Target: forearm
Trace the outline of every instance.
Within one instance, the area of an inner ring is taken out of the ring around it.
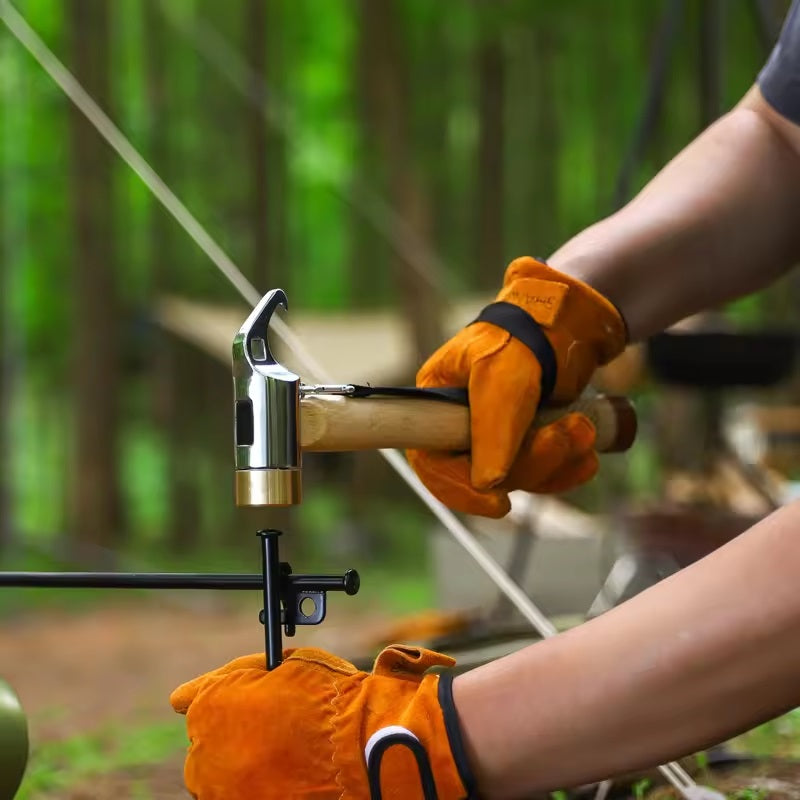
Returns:
[[[483,796],[491,799],[519,797],[526,793],[564,788],[665,762],[719,742],[800,704],[800,592],[800,550],[797,543],[800,503],[781,510],[713,554],[604,615],[566,633],[459,676],[454,683],[454,697]]]
[[[708,129],[673,160],[627,206],[568,241],[548,261],[551,266],[582,279],[610,298],[622,311],[634,341],[653,334],[691,314],[763,288],[800,259],[800,228],[796,216],[800,203],[800,149],[799,128],[781,120],[754,89],[741,105]]]

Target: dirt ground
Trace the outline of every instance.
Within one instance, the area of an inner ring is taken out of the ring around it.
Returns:
[[[182,783],[183,756],[169,758],[163,763],[116,771],[88,779],[65,791],[48,793],[41,800],[137,800],[142,797],[151,798],[158,800],[192,800]]]
[[[170,721],[176,718],[167,700],[171,690],[186,680],[244,654],[263,650],[263,629],[257,621],[258,608],[212,601],[208,605],[161,602],[104,606],[80,613],[62,611],[32,614],[16,621],[0,620],[0,675],[13,686],[28,714],[32,747],[117,725],[141,725]],[[182,785],[182,753],[157,766],[137,768],[97,777],[67,791],[46,794],[47,800],[131,800],[143,797],[173,800],[189,797]],[[370,651],[370,642],[380,628],[380,621],[360,612],[356,620],[345,621],[339,608],[321,626],[298,629],[298,636],[284,641],[287,646],[314,644],[353,659]]]
[[[175,719],[167,699],[171,690],[180,683],[237,656],[263,649],[262,630],[251,607],[215,601],[209,605],[161,602],[104,606],[79,613],[65,611],[34,614],[14,621],[0,621],[0,674],[15,688],[28,713],[33,747],[119,724],[144,725]],[[179,752],[154,765],[121,769],[81,781],[67,789],[43,794],[40,800],[138,800],[142,798],[188,800],[182,781],[183,754]],[[734,800],[800,800],[800,764],[773,760],[716,771],[701,777],[704,783],[718,787]],[[369,653],[386,622],[386,615],[364,613],[363,607],[355,619],[344,619],[340,609],[319,627],[302,629],[290,644],[315,644],[354,659]],[[659,786],[658,774],[651,774],[652,786],[646,791],[634,781],[618,786],[610,797],[635,796],[649,800],[666,800],[676,794]]]

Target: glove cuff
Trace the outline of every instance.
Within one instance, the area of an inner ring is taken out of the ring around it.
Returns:
[[[553,348],[557,364],[557,376],[553,397],[555,402],[570,401],[582,391],[596,368],[606,364],[623,352],[628,342],[627,326],[621,314],[609,300],[583,281],[554,269],[530,257],[522,257],[512,261],[506,271],[503,288],[497,297],[497,301],[513,304],[525,310],[542,328]]]
[[[523,307],[541,324],[546,327],[554,326],[561,317],[589,313],[599,324],[599,331],[605,334],[600,364],[604,364],[621,353],[628,343],[628,332],[627,325],[620,311],[608,298],[580,279],[554,269],[542,261],[527,257],[521,257],[512,261],[505,272],[503,288],[497,299],[515,303]],[[527,286],[519,282],[529,279],[536,283]]]
[[[478,786],[469,759],[463,737],[453,697],[452,684],[454,676],[451,671],[446,671],[439,674],[438,691],[438,698],[444,720],[444,724],[453,760],[457,769],[466,793],[465,800],[478,800]]]

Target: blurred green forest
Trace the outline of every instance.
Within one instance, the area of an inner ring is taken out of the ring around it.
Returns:
[[[258,288],[284,287],[297,310],[396,308],[413,320],[420,354],[437,346],[436,309],[442,298],[494,290],[509,259],[522,254],[545,256],[571,235],[615,209],[709,122],[742,97],[764,63],[788,3],[706,0],[661,3],[638,0],[307,0],[15,0],[16,7]],[[230,375],[206,355],[160,328],[151,310],[167,293],[223,305],[239,302],[234,290],[5,28],[0,29],[1,314],[0,557],[7,566],[41,558],[74,565],[119,564],[120,552],[149,564],[210,553],[218,565],[251,553],[256,516],[233,509]],[[423,551],[425,512],[374,455],[364,455],[366,469],[351,459],[310,458],[307,503],[278,520],[300,530],[297,547],[314,558],[350,520],[380,535],[370,555],[414,566]],[[731,312],[756,325],[788,313],[785,293],[772,291],[740,303]],[[671,25],[674,34],[664,68],[664,95],[643,131],[656,63]],[[371,480],[353,491],[352,482],[367,472]]]

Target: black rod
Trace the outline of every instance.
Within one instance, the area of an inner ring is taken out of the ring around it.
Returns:
[[[105,572],[50,572],[20,571],[0,572],[0,587],[31,588],[78,588],[121,589],[262,590],[264,582],[262,574],[234,573],[127,573]],[[351,569],[344,576],[328,575],[292,575],[291,580],[299,591],[343,590],[348,594],[355,594],[354,588],[358,586],[358,575]]]
[[[271,671],[282,663],[282,646],[280,592],[280,584],[281,576],[278,549],[278,537],[281,532],[274,530],[262,530],[257,533],[262,543],[262,552],[264,612],[264,623],[267,670]]]
[[[234,590],[261,589],[263,585],[263,577],[259,574],[163,573],[68,572],[0,572],[0,587],[29,588],[33,587],[54,588],[191,589],[219,589]]]
[[[360,578],[356,570],[347,570],[344,575],[337,576],[331,575],[327,576],[323,575],[318,576],[296,575],[290,576],[292,588],[298,592],[343,591],[349,595],[355,595],[360,587]]]

